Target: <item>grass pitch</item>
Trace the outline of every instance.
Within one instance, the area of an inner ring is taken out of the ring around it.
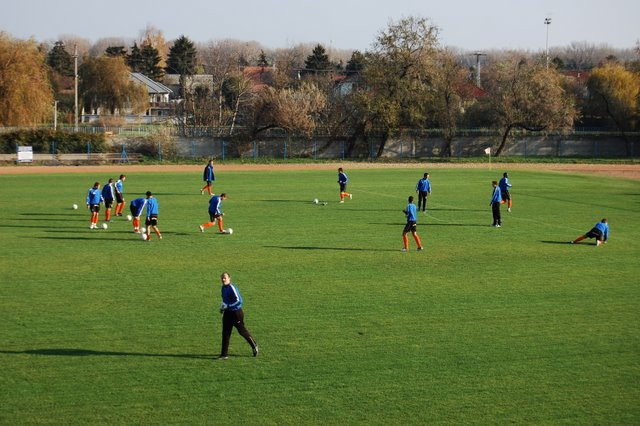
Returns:
[[[127,174],[127,201],[151,189],[159,199],[162,240],[142,241],[120,217],[106,230],[88,230],[88,212],[83,209],[86,191],[96,180],[104,184],[109,176],[96,169],[95,175],[0,176],[0,423],[207,423],[274,424],[577,423],[639,424],[640,420],[640,240],[640,182],[542,172],[512,172],[514,207],[510,215],[503,207],[503,229],[491,228],[490,181],[499,178],[502,171],[453,169],[433,170],[428,214],[419,213],[418,231],[426,250],[400,253],[405,204],[423,170],[347,170],[354,199],[338,205],[336,173],[325,171],[219,172],[214,191],[230,196],[223,205],[225,227],[235,229],[233,236],[198,231],[198,225],[207,221],[207,197],[199,195],[200,174]],[[260,356],[252,359],[250,348],[234,330],[228,361],[216,360],[220,349],[219,274],[228,270],[245,298],[246,325],[261,346]],[[566,242],[587,231],[603,216],[610,219],[611,241],[597,249],[592,240],[573,247]],[[312,204],[314,198],[329,202],[326,206]]]

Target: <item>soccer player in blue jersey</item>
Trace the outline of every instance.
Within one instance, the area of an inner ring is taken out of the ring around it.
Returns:
[[[346,174],[344,173],[342,168],[338,168],[338,181],[340,188],[340,203],[344,203],[344,199],[349,196],[349,199],[352,199],[352,194],[346,192],[347,182],[348,184],[348,178]]]
[[[501,193],[502,203],[507,203],[508,212],[511,212],[512,203],[509,188],[513,186],[509,183],[508,175],[507,172],[503,172],[503,178],[499,182],[498,186],[499,186]]]
[[[220,359],[228,359],[228,351],[231,334],[234,326],[238,330],[239,334],[248,342],[252,349],[253,357],[257,356],[259,351],[257,343],[246,328],[244,324],[243,299],[236,285],[232,283],[228,273],[224,272],[221,276],[222,285],[221,290],[222,302],[220,307],[220,311],[223,315],[222,320],[222,343]]]
[[[103,201],[102,195],[100,189],[100,182],[95,182],[92,188],[88,190],[86,201],[87,207],[91,213],[90,225],[90,229],[97,229],[97,224],[99,217],[100,205]]]
[[[497,181],[492,181],[492,185],[493,189],[492,198],[489,204],[492,206],[493,222],[492,226],[497,227],[501,227],[501,223],[500,206],[502,200],[501,196],[501,192]]]
[[[115,193],[116,201],[115,216],[122,216],[122,212],[124,208],[125,203],[124,194],[124,182],[126,179],[126,175],[120,175],[118,180],[115,184]]]
[[[429,172],[423,174],[423,178],[419,180],[416,186],[416,192],[418,193],[419,201],[418,206],[418,210],[420,210],[421,205],[423,213],[426,209],[427,197],[431,192],[431,187],[429,177]]]
[[[158,221],[159,205],[157,199],[155,199],[150,191],[147,191],[146,194],[146,219],[145,223],[146,227],[146,239],[148,242],[151,238],[151,227],[160,240],[163,238],[157,226]]]
[[[104,201],[105,207],[105,222],[111,222],[111,210],[113,205],[115,193],[114,183],[114,179],[110,178],[107,183],[103,187],[102,192],[102,196]]]
[[[206,223],[199,226],[200,231],[204,233],[204,229],[208,228],[212,226],[217,222],[220,233],[225,233],[223,226],[223,221],[222,217],[224,214],[221,210],[222,201],[226,200],[227,196],[226,193],[223,193],[218,196],[214,196],[210,198],[208,211],[210,218],[210,222]]]
[[[594,225],[592,229],[583,235],[579,236],[574,240],[569,242],[572,244],[576,244],[583,240],[587,238],[596,238],[596,247],[600,246],[608,241],[609,231],[608,219],[604,218],[601,221]]]
[[[140,233],[139,227],[140,225],[140,217],[147,203],[147,198],[135,198],[130,204],[130,211],[132,216],[133,232]]]
[[[402,237],[404,246],[402,250],[404,252],[408,251],[408,246],[409,242],[408,240],[407,233],[411,232],[416,243],[418,247],[418,251],[422,251],[423,247],[420,239],[417,233],[417,210],[415,204],[413,204],[414,197],[409,195],[408,200],[408,205],[403,211],[406,217],[407,222],[403,230]]]
[[[203,174],[203,179],[206,183],[201,189],[201,195],[204,194],[204,190],[207,189],[209,195],[213,195],[212,190],[212,182],[215,181],[215,177],[213,164],[213,160],[209,160],[207,166],[205,166]]]

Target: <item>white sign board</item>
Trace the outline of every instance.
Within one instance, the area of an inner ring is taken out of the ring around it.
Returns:
[[[33,151],[32,146],[18,146],[17,157],[18,162],[22,163],[25,162],[33,162]]]

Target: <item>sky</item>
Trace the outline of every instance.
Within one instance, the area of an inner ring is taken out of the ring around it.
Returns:
[[[565,46],[574,41],[584,41],[619,48],[632,48],[640,38],[640,0],[484,0],[480,1],[384,0],[261,0],[172,0],[57,0],[4,0],[0,12],[0,30],[22,39],[33,37],[39,41],[55,41],[60,35],[76,35],[94,41],[104,37],[136,38],[148,24],[161,30],[168,41],[183,35],[197,42],[229,38],[247,41],[255,40],[267,48],[287,48],[299,43],[319,43],[332,48],[365,50],[370,48],[376,36],[391,21],[414,15],[428,18],[440,29],[439,38],[442,45],[471,50],[506,49],[544,50],[546,41],[545,17],[552,18],[548,29],[549,46]]]

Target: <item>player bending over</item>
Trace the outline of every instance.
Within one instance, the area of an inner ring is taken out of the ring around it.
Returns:
[[[608,221],[605,217],[601,221],[594,225],[592,229],[585,234],[578,237],[574,240],[569,242],[572,244],[575,244],[587,238],[596,238],[596,247],[600,246],[608,241],[609,229]]]
[[[163,238],[157,226],[158,220],[159,207],[157,199],[155,199],[150,191],[147,191],[146,194],[147,205],[146,206],[146,212],[147,212],[145,224],[147,228],[146,231],[146,239],[148,242],[151,238],[151,227],[160,240]]]
[[[133,232],[140,233],[139,227],[140,225],[140,217],[144,208],[147,203],[147,198],[135,198],[130,204],[130,211],[132,216]]]

